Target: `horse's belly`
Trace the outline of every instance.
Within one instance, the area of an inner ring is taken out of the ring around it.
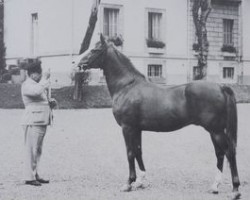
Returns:
[[[164,132],[168,132],[177,130],[182,128],[185,126],[189,125],[188,121],[187,120],[179,119],[173,119],[175,118],[168,119],[150,118],[146,119],[144,119],[141,123],[141,129],[144,130],[149,131]]]

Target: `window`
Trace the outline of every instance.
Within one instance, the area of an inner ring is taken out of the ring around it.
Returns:
[[[31,27],[32,25],[31,29],[32,33],[31,31],[31,51],[32,55],[36,56],[38,48],[38,13],[35,13],[31,14],[31,21],[32,19],[31,24],[32,22]]]
[[[118,30],[119,13],[119,9],[115,8],[104,8],[104,13],[103,30],[103,34],[106,36],[112,37],[117,36],[119,35]]]
[[[155,40],[159,40],[160,42],[161,38],[161,27],[162,13],[153,12],[149,12],[148,15],[148,39]]]
[[[147,8],[145,14],[145,21],[146,19],[145,28],[146,47],[147,49],[145,50],[149,53],[156,54],[164,54],[165,52],[165,46],[166,46],[165,42],[166,36],[165,32],[166,20],[166,13],[165,9],[151,8]]]
[[[228,45],[233,46],[233,25],[234,21],[230,19],[223,19],[223,43],[224,45]]]
[[[148,77],[153,78],[157,77],[161,78],[162,76],[162,65],[148,65]]]
[[[234,79],[234,68],[232,67],[224,67],[223,70],[223,78],[226,79]]]

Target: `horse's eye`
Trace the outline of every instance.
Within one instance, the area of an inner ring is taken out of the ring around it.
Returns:
[[[92,51],[93,53],[96,52],[101,51],[98,49],[93,49]]]

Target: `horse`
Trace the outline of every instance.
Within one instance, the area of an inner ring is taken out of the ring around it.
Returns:
[[[94,48],[87,51],[77,65],[82,70],[86,70],[91,68],[102,69],[106,78],[107,86],[112,99],[112,110],[115,118],[122,130],[126,146],[126,150],[129,167],[129,177],[127,182],[122,188],[123,191],[131,191],[134,185],[140,187],[142,186],[146,176],[145,166],[142,157],[141,135],[143,131],[168,132],[177,130],[192,124],[200,126],[209,132],[213,143],[217,160],[217,174],[214,182],[212,186],[212,192],[217,194],[222,174],[224,157],[226,156],[230,165],[233,189],[232,191],[233,199],[238,199],[240,196],[239,188],[240,182],[237,169],[236,158],[237,132],[237,109],[235,96],[233,90],[229,87],[206,81],[196,81],[185,84],[172,87],[163,87],[148,81],[146,77],[135,68],[129,59],[101,34],[100,39],[96,44]],[[139,175],[137,178],[135,167],[135,159],[139,167]]]

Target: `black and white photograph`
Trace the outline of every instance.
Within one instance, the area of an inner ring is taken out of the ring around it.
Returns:
[[[250,19],[250,0],[44,0],[0,0],[0,200],[206,200],[250,200]]]

